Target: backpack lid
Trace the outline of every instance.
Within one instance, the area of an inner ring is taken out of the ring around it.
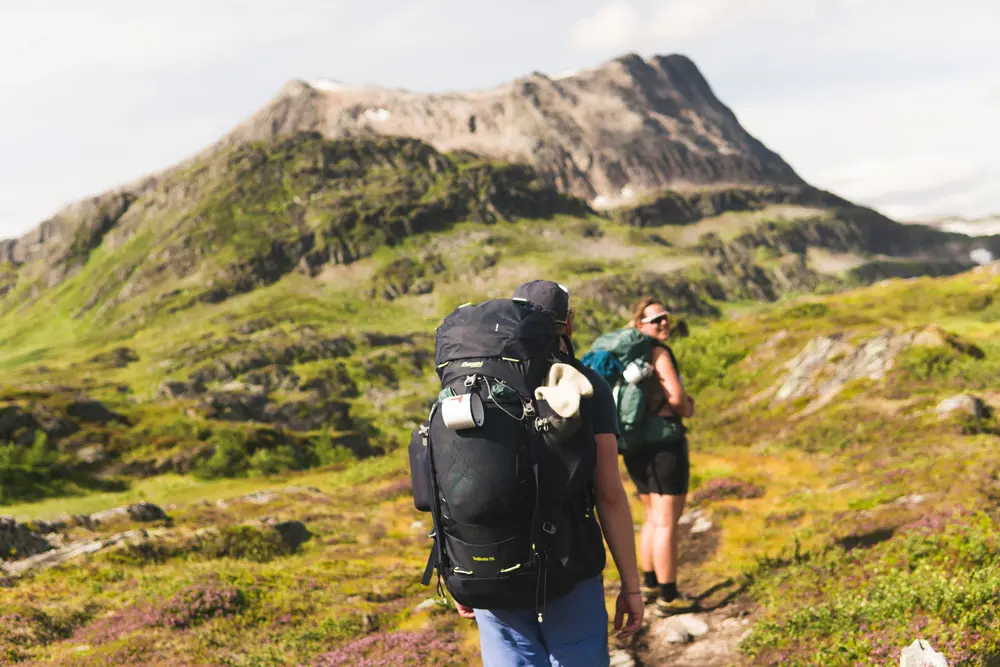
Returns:
[[[590,347],[590,352],[604,351],[609,352],[617,358],[623,367],[637,359],[648,359],[654,346],[664,346],[661,342],[631,327],[625,327],[599,336]]]
[[[541,358],[547,358],[558,350],[558,338],[554,317],[539,306],[520,299],[493,299],[477,305],[460,307],[447,316],[436,331],[435,363],[439,367],[453,361],[467,359],[501,359],[525,362]]]

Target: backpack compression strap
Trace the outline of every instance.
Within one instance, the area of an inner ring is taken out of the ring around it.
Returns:
[[[436,402],[432,408],[424,428],[421,429],[421,434],[424,440],[424,444],[427,448],[428,462],[430,469],[430,475],[432,496],[430,504],[431,508],[432,521],[434,530],[432,536],[434,540],[422,578],[421,583],[426,586],[430,584],[432,573],[437,568],[440,576],[440,564],[442,560],[441,529],[439,496],[433,452],[433,443],[429,436],[429,426],[440,403]]]

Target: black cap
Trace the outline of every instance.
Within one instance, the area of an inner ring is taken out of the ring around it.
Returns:
[[[534,280],[521,285],[515,290],[513,298],[526,300],[539,306],[550,313],[558,323],[564,324],[568,322],[569,312],[569,294],[566,288],[555,282],[544,280]]]

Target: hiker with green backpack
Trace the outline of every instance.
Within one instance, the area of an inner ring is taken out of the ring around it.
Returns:
[[[674,605],[683,599],[677,588],[678,522],[684,510],[688,490],[690,470],[687,439],[683,419],[694,415],[694,400],[684,389],[676,359],[667,343],[671,330],[670,316],[665,306],[656,298],[644,297],[635,306],[631,320],[626,327],[599,337],[580,361],[603,376],[613,388],[619,420],[619,449],[630,477],[637,489],[645,511],[645,518],[640,537],[640,562],[643,572],[642,592],[647,603],[655,600],[657,613],[666,614],[676,610]]]

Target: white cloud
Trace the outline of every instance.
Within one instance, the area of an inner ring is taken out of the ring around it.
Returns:
[[[960,210],[971,216],[983,215],[1000,209],[1000,196],[994,185],[1000,178],[1000,162],[978,162],[961,155],[914,155],[904,157],[861,161],[822,175],[818,180],[822,185],[858,202],[876,207],[891,216],[901,219],[915,219],[946,216]]]
[[[151,74],[164,68],[203,67],[217,61],[229,59],[261,46],[317,31],[337,14],[341,3],[290,3],[279,12],[267,11],[267,5],[259,2],[234,3],[230,2],[196,3],[186,0],[166,4],[124,3],[106,0],[86,3],[51,3],[47,5],[27,5],[3,10],[3,19],[0,23],[0,62],[18,62],[17,66],[0,68],[0,86],[34,85],[43,80],[53,83],[99,72],[104,76],[141,72]]]
[[[859,0],[662,0],[654,5],[649,12],[641,12],[626,0],[609,0],[592,14],[578,20],[570,30],[569,45],[579,52],[601,52],[648,47],[667,40],[674,43],[692,42],[709,37],[718,37],[734,31],[745,31],[759,24],[782,25],[796,27],[819,18],[824,8],[838,9],[844,6],[854,7],[860,4]],[[878,0],[879,4],[897,0]]]
[[[904,218],[953,214],[978,215],[1000,210],[1000,192],[994,185],[1000,181],[1000,162],[992,147],[1000,146],[1000,127],[994,122],[995,110],[981,103],[983,92],[994,78],[994,74],[937,81],[910,80],[868,90],[853,88],[847,83],[794,98],[781,98],[736,110],[747,129],[786,159],[807,181],[858,202],[875,207],[889,215]]]
[[[645,0],[608,0],[592,14],[581,18],[570,29],[569,44],[575,51],[604,54],[610,50],[661,49],[663,44],[689,44],[705,40],[717,40],[731,36],[750,37],[759,39],[778,38],[782,41],[802,37],[791,32],[806,28],[821,33],[832,27],[839,48],[843,48],[852,38],[854,28],[865,29],[864,23],[872,24],[877,17],[890,17],[897,23],[897,9],[906,5],[900,0],[654,0],[651,4]],[[910,0],[914,5],[920,3],[937,9],[935,0]],[[894,33],[879,26],[882,38],[895,39]],[[851,31],[842,30],[845,22],[851,23]],[[966,0],[974,5],[985,0]]]
[[[810,21],[818,16],[820,7],[818,0],[670,0],[661,3],[646,28],[650,38],[663,40],[690,41],[738,29],[743,30],[762,23],[797,25]]]
[[[583,52],[627,49],[630,44],[642,30],[641,20],[639,15],[629,3],[623,0],[611,0],[591,15],[581,19],[571,28],[569,40],[572,49]]]

